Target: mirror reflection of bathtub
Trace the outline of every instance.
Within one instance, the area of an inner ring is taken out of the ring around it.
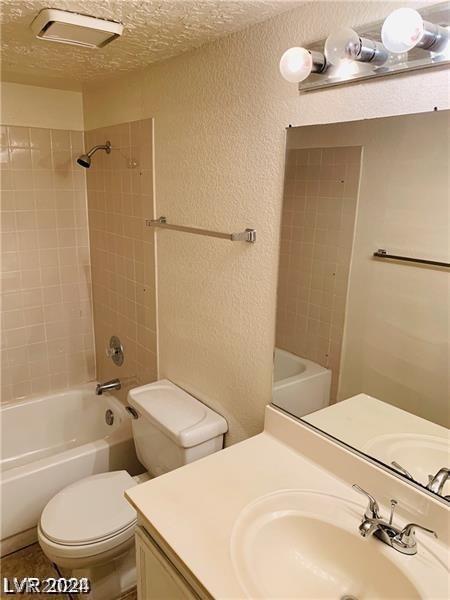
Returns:
[[[313,362],[281,349],[275,347],[274,360],[273,393],[273,402],[279,407],[300,417],[329,406],[331,379],[331,371]]]

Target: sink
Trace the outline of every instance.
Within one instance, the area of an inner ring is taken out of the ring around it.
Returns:
[[[440,468],[450,466],[450,447],[448,439],[422,434],[388,434],[374,438],[364,445],[361,449],[364,453],[368,454],[389,465],[395,461],[411,473],[415,481],[427,487],[429,474],[436,475]],[[443,495],[450,495],[450,480],[444,486]]]
[[[428,597],[447,598],[447,589],[437,590],[438,586],[447,581],[444,565],[420,543],[419,553],[414,557],[402,555],[374,538],[364,539],[359,535],[358,528],[363,510],[360,505],[335,496],[310,491],[284,490],[261,497],[244,508],[236,521],[231,538],[231,555],[236,574],[248,597],[274,599],[278,598],[356,600],[420,599],[424,596],[419,582],[429,581],[428,568],[444,568],[444,575],[434,582],[436,588]]]

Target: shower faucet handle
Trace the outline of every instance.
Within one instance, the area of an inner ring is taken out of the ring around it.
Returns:
[[[116,366],[121,366],[124,361],[124,350],[122,344],[120,340],[117,336],[113,335],[109,341],[109,346],[106,350],[106,356],[112,360]]]

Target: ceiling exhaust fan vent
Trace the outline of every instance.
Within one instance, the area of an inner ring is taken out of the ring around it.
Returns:
[[[30,26],[37,38],[50,41],[73,45],[90,48],[101,48],[122,35],[123,27],[121,23],[107,20],[63,10],[46,8],[40,11]]]

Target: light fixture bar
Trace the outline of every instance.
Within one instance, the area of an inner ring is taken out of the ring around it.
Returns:
[[[345,56],[341,56],[340,65],[338,60],[326,57],[327,63],[326,68],[322,71],[311,70],[311,74],[297,85],[302,93],[395,75],[432,68],[439,69],[448,68],[450,64],[450,45],[449,41],[450,13],[450,2],[443,2],[417,10],[423,20],[423,33],[418,43],[411,49],[400,54],[391,53],[382,45],[381,34],[384,19],[370,24],[355,28],[356,35],[352,42],[350,53]],[[308,44],[308,49],[311,54],[318,52],[324,54],[325,42],[329,40],[331,36],[326,40],[321,40]],[[334,47],[335,55],[339,55],[339,48]]]
[[[424,29],[423,34],[421,40],[417,43],[416,47],[432,51],[436,51],[440,49],[443,45],[447,43],[449,39],[449,32],[443,27],[439,25],[425,21],[424,22]]]
[[[309,51],[311,55],[312,61],[312,68],[311,73],[323,73],[326,69],[328,65],[325,57],[322,52],[313,51]]]
[[[363,37],[360,37],[360,50],[358,54],[355,58],[357,61],[370,63],[376,65],[383,65],[388,60],[389,54],[382,44],[371,39]]]

